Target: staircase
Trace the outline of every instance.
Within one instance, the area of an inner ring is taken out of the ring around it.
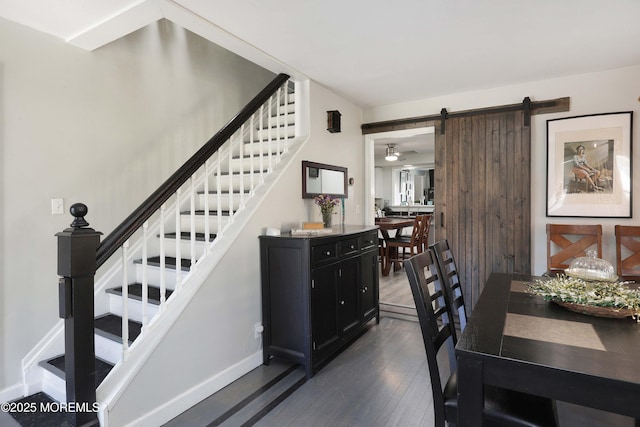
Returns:
[[[95,326],[96,378],[98,400],[101,408],[107,407],[157,345],[231,244],[253,210],[259,205],[281,169],[285,168],[304,141],[298,119],[300,112],[300,93],[296,97],[297,85],[281,74],[263,92],[270,92],[267,99],[258,106],[253,101],[215,136],[141,206],[100,244],[97,257],[100,268],[96,276],[95,293]],[[61,321],[23,360],[26,401],[52,400],[66,403],[63,325]],[[42,425],[42,414],[34,414],[35,418],[19,419],[25,414],[13,414],[21,425]],[[154,206],[153,212],[140,214],[144,205]],[[99,413],[101,424],[106,425],[105,414]]]

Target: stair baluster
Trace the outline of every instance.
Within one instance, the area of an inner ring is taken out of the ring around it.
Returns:
[[[182,255],[181,252],[181,238],[182,234],[180,216],[181,218],[180,206],[180,202],[182,193],[182,189],[178,189],[176,195],[176,200],[178,201],[175,205],[175,236],[176,268],[175,289],[178,290],[180,286],[181,276]]]
[[[191,263],[189,269],[190,272],[196,265],[196,252],[195,241],[196,237],[195,214],[196,216],[195,207],[195,196],[196,192],[195,181],[195,173],[191,178],[190,205],[190,241]],[[181,268],[177,267],[175,272],[179,275],[178,270]],[[207,221],[206,216],[204,221]]]
[[[142,246],[143,244],[142,255],[142,270],[141,299],[142,307],[141,305],[143,330],[147,325],[149,321],[148,314],[148,247],[149,231],[148,233],[149,224],[146,220],[143,225],[143,239]]]
[[[122,339],[122,359],[123,361],[127,359],[129,351],[129,331],[128,327],[129,321],[129,314],[128,307],[129,309],[128,292],[128,259],[129,239],[122,246],[122,333],[121,331]]]
[[[164,305],[166,301],[165,292],[166,294],[166,264],[165,239],[165,214],[166,208],[164,204],[160,207],[160,257],[159,261],[160,265],[160,311],[164,310]]]

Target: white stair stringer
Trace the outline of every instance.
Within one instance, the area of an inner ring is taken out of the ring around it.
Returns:
[[[217,173],[206,192],[201,177],[191,184],[193,190],[197,186],[198,193],[190,203],[186,195],[166,204],[166,212],[180,212],[175,228],[160,225],[161,220],[149,220],[147,240],[152,236],[157,241],[148,247],[151,255],[157,255],[161,245],[165,256],[190,259],[192,249],[199,261],[188,271],[181,271],[177,278],[175,270],[165,269],[163,281],[167,290],[181,289],[165,301],[163,307],[148,303],[145,316],[152,320],[144,326],[140,335],[123,354],[122,344],[96,334],[96,356],[116,365],[97,389],[101,425],[108,426],[108,412],[115,406],[126,387],[158,345],[205,280],[209,276],[253,214],[279,179],[283,170],[289,167],[295,155],[308,140],[309,118],[308,104],[302,102],[303,92],[308,93],[308,82],[296,84],[296,122],[291,122],[292,112],[287,113],[285,119],[289,129],[295,129],[296,137],[278,141],[246,142],[238,140],[231,152],[239,152],[237,160],[227,151],[212,162],[222,164],[230,157],[232,174]],[[39,362],[64,353],[64,321],[59,321],[56,325],[23,360],[23,380],[24,394],[29,395],[46,389],[53,397],[61,401],[65,400],[64,382],[51,373],[39,366]],[[116,255],[99,270],[94,292],[96,315],[110,313],[121,316],[123,312],[122,297],[106,293],[106,289],[142,281],[141,265],[132,262],[143,249],[138,235],[137,240],[132,237],[128,255],[123,255],[127,272],[123,282],[120,277],[125,268]],[[204,232],[206,222],[204,212],[209,204],[209,221],[207,233],[218,236],[211,242],[205,243],[202,238],[195,243],[168,238],[161,239],[156,237],[174,231],[186,232],[192,225],[200,233]],[[141,302],[129,298],[126,311],[129,319],[142,322]],[[159,267],[146,267],[145,279],[149,285],[159,283]],[[222,210],[230,210],[236,213],[231,217],[223,214]],[[229,177],[243,175],[241,180],[230,182]],[[203,390],[201,399],[212,393]],[[182,410],[196,403],[191,401]],[[220,196],[216,193],[220,188],[223,192]],[[221,209],[220,214],[211,205]]]

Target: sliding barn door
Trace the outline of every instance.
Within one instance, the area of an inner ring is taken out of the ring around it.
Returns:
[[[530,274],[530,128],[523,125],[523,111],[483,114],[446,119],[444,135],[439,131],[440,124],[436,125],[435,162],[435,204],[436,208],[435,229],[437,239],[447,238],[452,248],[458,267],[468,313],[472,310],[490,273],[497,272]]]

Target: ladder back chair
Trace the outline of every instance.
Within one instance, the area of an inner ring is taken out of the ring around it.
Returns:
[[[439,270],[442,282],[448,297],[454,318],[457,317],[460,328],[460,332],[464,331],[467,321],[467,316],[464,302],[463,291],[460,281],[456,264],[454,257],[447,240],[443,239],[430,246],[434,254]]]
[[[615,225],[616,247],[616,260],[617,274],[620,280],[640,282],[640,226],[629,226]]]
[[[576,258],[586,256],[587,249],[596,249],[598,259],[602,257],[602,225],[596,225],[547,224],[546,228],[547,232],[547,272],[552,275],[564,273],[564,270],[568,268],[571,262]]]
[[[432,249],[411,257],[403,262],[415,302],[430,374],[436,427],[444,427],[446,422],[450,426],[457,424],[457,368],[455,352],[456,339],[450,310]],[[552,400],[517,392],[485,385],[484,390],[483,426],[556,426],[554,406]],[[446,346],[450,375],[445,381],[441,380],[439,362],[443,355],[439,355],[442,346]]]

